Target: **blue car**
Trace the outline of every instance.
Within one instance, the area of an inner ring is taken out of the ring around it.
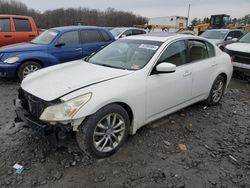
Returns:
[[[0,77],[13,78],[17,77],[21,80],[29,74],[42,68],[57,64],[71,61],[83,58],[90,55],[95,52],[106,46],[115,40],[113,36],[109,31],[105,29],[100,27],[84,26],[68,26],[62,27],[54,28],[47,30],[37,37],[30,42],[26,43],[23,43],[7,46],[0,48]]]

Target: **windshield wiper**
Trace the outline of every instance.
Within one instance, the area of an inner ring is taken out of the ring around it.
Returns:
[[[107,67],[119,69],[123,69],[123,68],[110,65],[106,64],[97,64],[95,65],[99,65]]]

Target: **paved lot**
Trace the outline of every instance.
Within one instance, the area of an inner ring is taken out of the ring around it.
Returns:
[[[238,187],[250,188],[250,88],[250,84],[233,81],[219,106],[207,108],[201,102],[146,126],[139,130],[135,136],[131,136],[118,153],[109,158],[99,160],[88,158],[79,151],[74,140],[69,140],[65,146],[56,151],[51,151],[45,141],[31,131],[13,125],[14,116],[14,109],[12,101],[17,95],[18,83],[13,81],[0,80],[0,187],[91,187],[173,187],[184,188],[219,187],[223,188]],[[22,164],[25,169],[20,175],[14,174],[13,165],[17,162]],[[179,144],[186,147],[181,150]]]

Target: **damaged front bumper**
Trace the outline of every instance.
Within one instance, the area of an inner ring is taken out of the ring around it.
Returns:
[[[13,101],[16,108],[15,111],[17,116],[15,119],[15,123],[18,123],[23,122],[24,126],[30,128],[37,132],[41,135],[47,138],[49,142],[51,147],[56,148],[62,145],[68,136],[71,131],[72,133],[73,128],[70,123],[68,124],[61,124],[51,125],[45,122],[41,122],[41,121],[34,118],[32,116],[27,110],[22,107],[21,99],[17,99]]]

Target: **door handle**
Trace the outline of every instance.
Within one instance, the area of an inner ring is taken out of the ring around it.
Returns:
[[[82,51],[82,48],[77,48],[74,50],[78,51]]]
[[[215,61],[214,61],[212,65],[210,66],[213,67],[214,67],[218,65]]]
[[[12,38],[12,36],[10,35],[4,35],[5,38]]]
[[[183,75],[183,77],[186,77],[192,75],[192,72],[186,71]]]
[[[35,35],[29,35],[29,37],[35,37]]]

